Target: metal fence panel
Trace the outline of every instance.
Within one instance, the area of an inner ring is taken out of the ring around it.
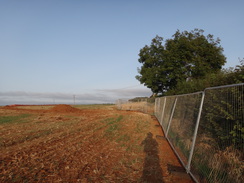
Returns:
[[[157,119],[160,119],[158,118],[159,116],[159,111],[160,113],[159,108],[160,105],[159,104],[160,98],[157,98],[156,97],[155,102],[154,114]]]
[[[154,114],[160,123],[161,124],[162,113],[163,107],[164,103],[163,105],[164,101],[164,98],[162,97],[160,98],[156,98],[155,101],[155,109]]]
[[[139,101],[133,101],[122,99],[120,99],[116,101],[116,106],[118,110],[123,110],[134,111],[138,111],[150,114],[154,114],[154,111],[158,110],[159,106],[158,104],[158,107],[155,107],[155,104],[154,99],[143,99]]]
[[[173,108],[176,97],[177,96],[168,96],[170,97],[166,97],[166,102],[164,112],[164,118],[162,120],[162,127],[165,133],[166,133],[167,129],[168,129],[168,125],[170,120],[170,118]]]
[[[210,88],[205,90],[205,98],[202,115],[197,136],[195,149],[192,160],[191,167],[191,172],[199,182],[229,183],[230,182],[244,182],[244,175],[243,177],[244,166],[243,160],[244,144],[244,84],[240,85],[236,85],[227,87],[220,87]]]
[[[165,109],[166,103],[167,102],[166,97],[162,98],[161,99],[161,104],[162,108],[161,112],[160,121],[161,127],[163,125],[163,121],[165,113]]]
[[[208,88],[201,92],[183,95],[161,97],[156,99],[153,108],[153,102],[128,103],[123,100],[117,102],[118,109],[127,110],[140,110],[151,114],[154,109],[154,114],[163,128],[165,135],[173,149],[188,172],[196,182],[205,183],[240,183],[244,182],[244,132],[244,83],[239,84],[224,86]]]
[[[159,103],[160,107],[159,108],[159,119],[158,119],[160,124],[162,125],[162,121],[163,117],[164,113],[163,115],[165,104],[164,105],[165,101],[165,98],[160,98]]]
[[[170,141],[182,162],[183,162],[184,166],[186,166],[188,161],[189,156],[192,145],[194,131],[197,119],[201,98],[202,93],[195,93],[197,94],[186,95],[182,95],[177,97],[177,101],[173,116],[167,136],[168,140]]]
[[[214,183],[226,183],[233,182],[239,183],[244,182],[244,177],[243,175],[244,169],[244,100],[244,83],[239,84],[224,86],[208,88],[203,92],[184,95],[162,97],[156,99],[155,110],[155,115],[161,124],[167,138],[178,157],[196,182],[207,183],[207,182]]]

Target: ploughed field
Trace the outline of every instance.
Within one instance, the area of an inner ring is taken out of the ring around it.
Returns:
[[[192,182],[188,175],[185,173],[166,140],[164,139],[162,130],[154,116],[140,112],[116,110],[114,105],[79,105],[75,106],[63,105],[56,105],[54,106],[10,106],[0,107],[0,182]]]

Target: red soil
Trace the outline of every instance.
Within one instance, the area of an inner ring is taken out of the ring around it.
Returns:
[[[0,117],[30,113],[32,117],[22,119],[22,123],[16,123],[0,125],[0,182],[157,182],[172,183],[176,182],[185,183],[191,183],[193,182],[185,172],[176,172],[172,169],[182,169],[181,165],[167,142],[164,138],[157,138],[157,136],[164,136],[161,128],[157,120],[150,115],[137,112],[125,111],[120,111],[113,109],[79,109],[66,105],[57,105],[50,109],[42,110],[21,109],[14,107],[6,107],[0,108]],[[120,116],[123,117],[119,122]]]
[[[73,113],[82,111],[78,109],[70,106],[71,105],[61,104],[59,105],[55,105],[51,110],[50,108],[50,112],[63,113],[70,113],[68,112]]]

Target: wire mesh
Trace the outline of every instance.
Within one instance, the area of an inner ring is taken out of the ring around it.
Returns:
[[[156,105],[157,107],[156,116],[160,124],[162,125],[162,120],[164,108],[165,98],[157,98],[157,100],[155,101],[157,101]]]
[[[149,99],[145,99],[138,101],[132,101],[120,99],[116,101],[116,106],[118,110],[136,111],[138,111],[150,114],[154,114],[154,109],[155,111],[154,106],[155,108],[154,100]]]
[[[163,119],[165,114],[166,98],[167,97],[164,98],[160,100],[161,109],[160,112],[161,110],[160,115],[161,113],[160,117],[160,121],[159,121],[162,127],[163,123]]]
[[[125,99],[118,99],[115,103],[118,110],[121,110],[122,109],[122,105],[128,103],[129,101]]]
[[[167,137],[180,157],[179,156],[185,167],[187,164],[189,155],[192,145],[193,136],[196,123],[200,104],[201,98],[202,93],[195,93],[197,94],[185,95],[177,96],[177,101],[173,116],[168,132]]]
[[[183,164],[196,182],[207,183],[205,182],[216,183],[230,183],[228,182],[239,183],[244,182],[244,178],[243,174],[244,170],[244,101],[244,83],[239,84],[209,88],[202,92],[184,95],[162,97],[155,100],[155,115],[162,126],[167,138],[173,149]],[[199,120],[199,125],[196,124]]]
[[[210,88],[205,90],[205,97],[202,114],[197,136],[196,143],[191,165],[191,172],[199,182],[229,183],[230,182],[244,182],[243,172],[244,168],[243,158],[244,142],[244,84],[226,87]]]
[[[155,117],[159,120],[157,121],[160,121],[160,112],[163,112],[160,110],[161,104],[160,106],[161,100],[163,98],[156,98],[155,101],[155,106],[154,113]]]
[[[162,121],[162,127],[165,133],[166,133],[167,129],[168,129],[168,125],[170,120],[170,118],[173,108],[176,97],[177,96],[168,96],[170,97],[166,97],[166,102],[164,111],[164,115]]]

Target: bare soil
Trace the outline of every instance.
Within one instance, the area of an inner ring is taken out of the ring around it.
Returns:
[[[26,107],[14,106],[0,107],[0,182],[154,182],[166,182],[164,183],[179,182],[188,183],[193,182],[185,172],[166,140],[157,120],[151,115],[133,111],[124,111],[118,110],[112,105],[104,105],[92,108],[90,105],[88,108],[78,106],[74,107],[67,105],[57,105],[50,107],[40,106]]]

